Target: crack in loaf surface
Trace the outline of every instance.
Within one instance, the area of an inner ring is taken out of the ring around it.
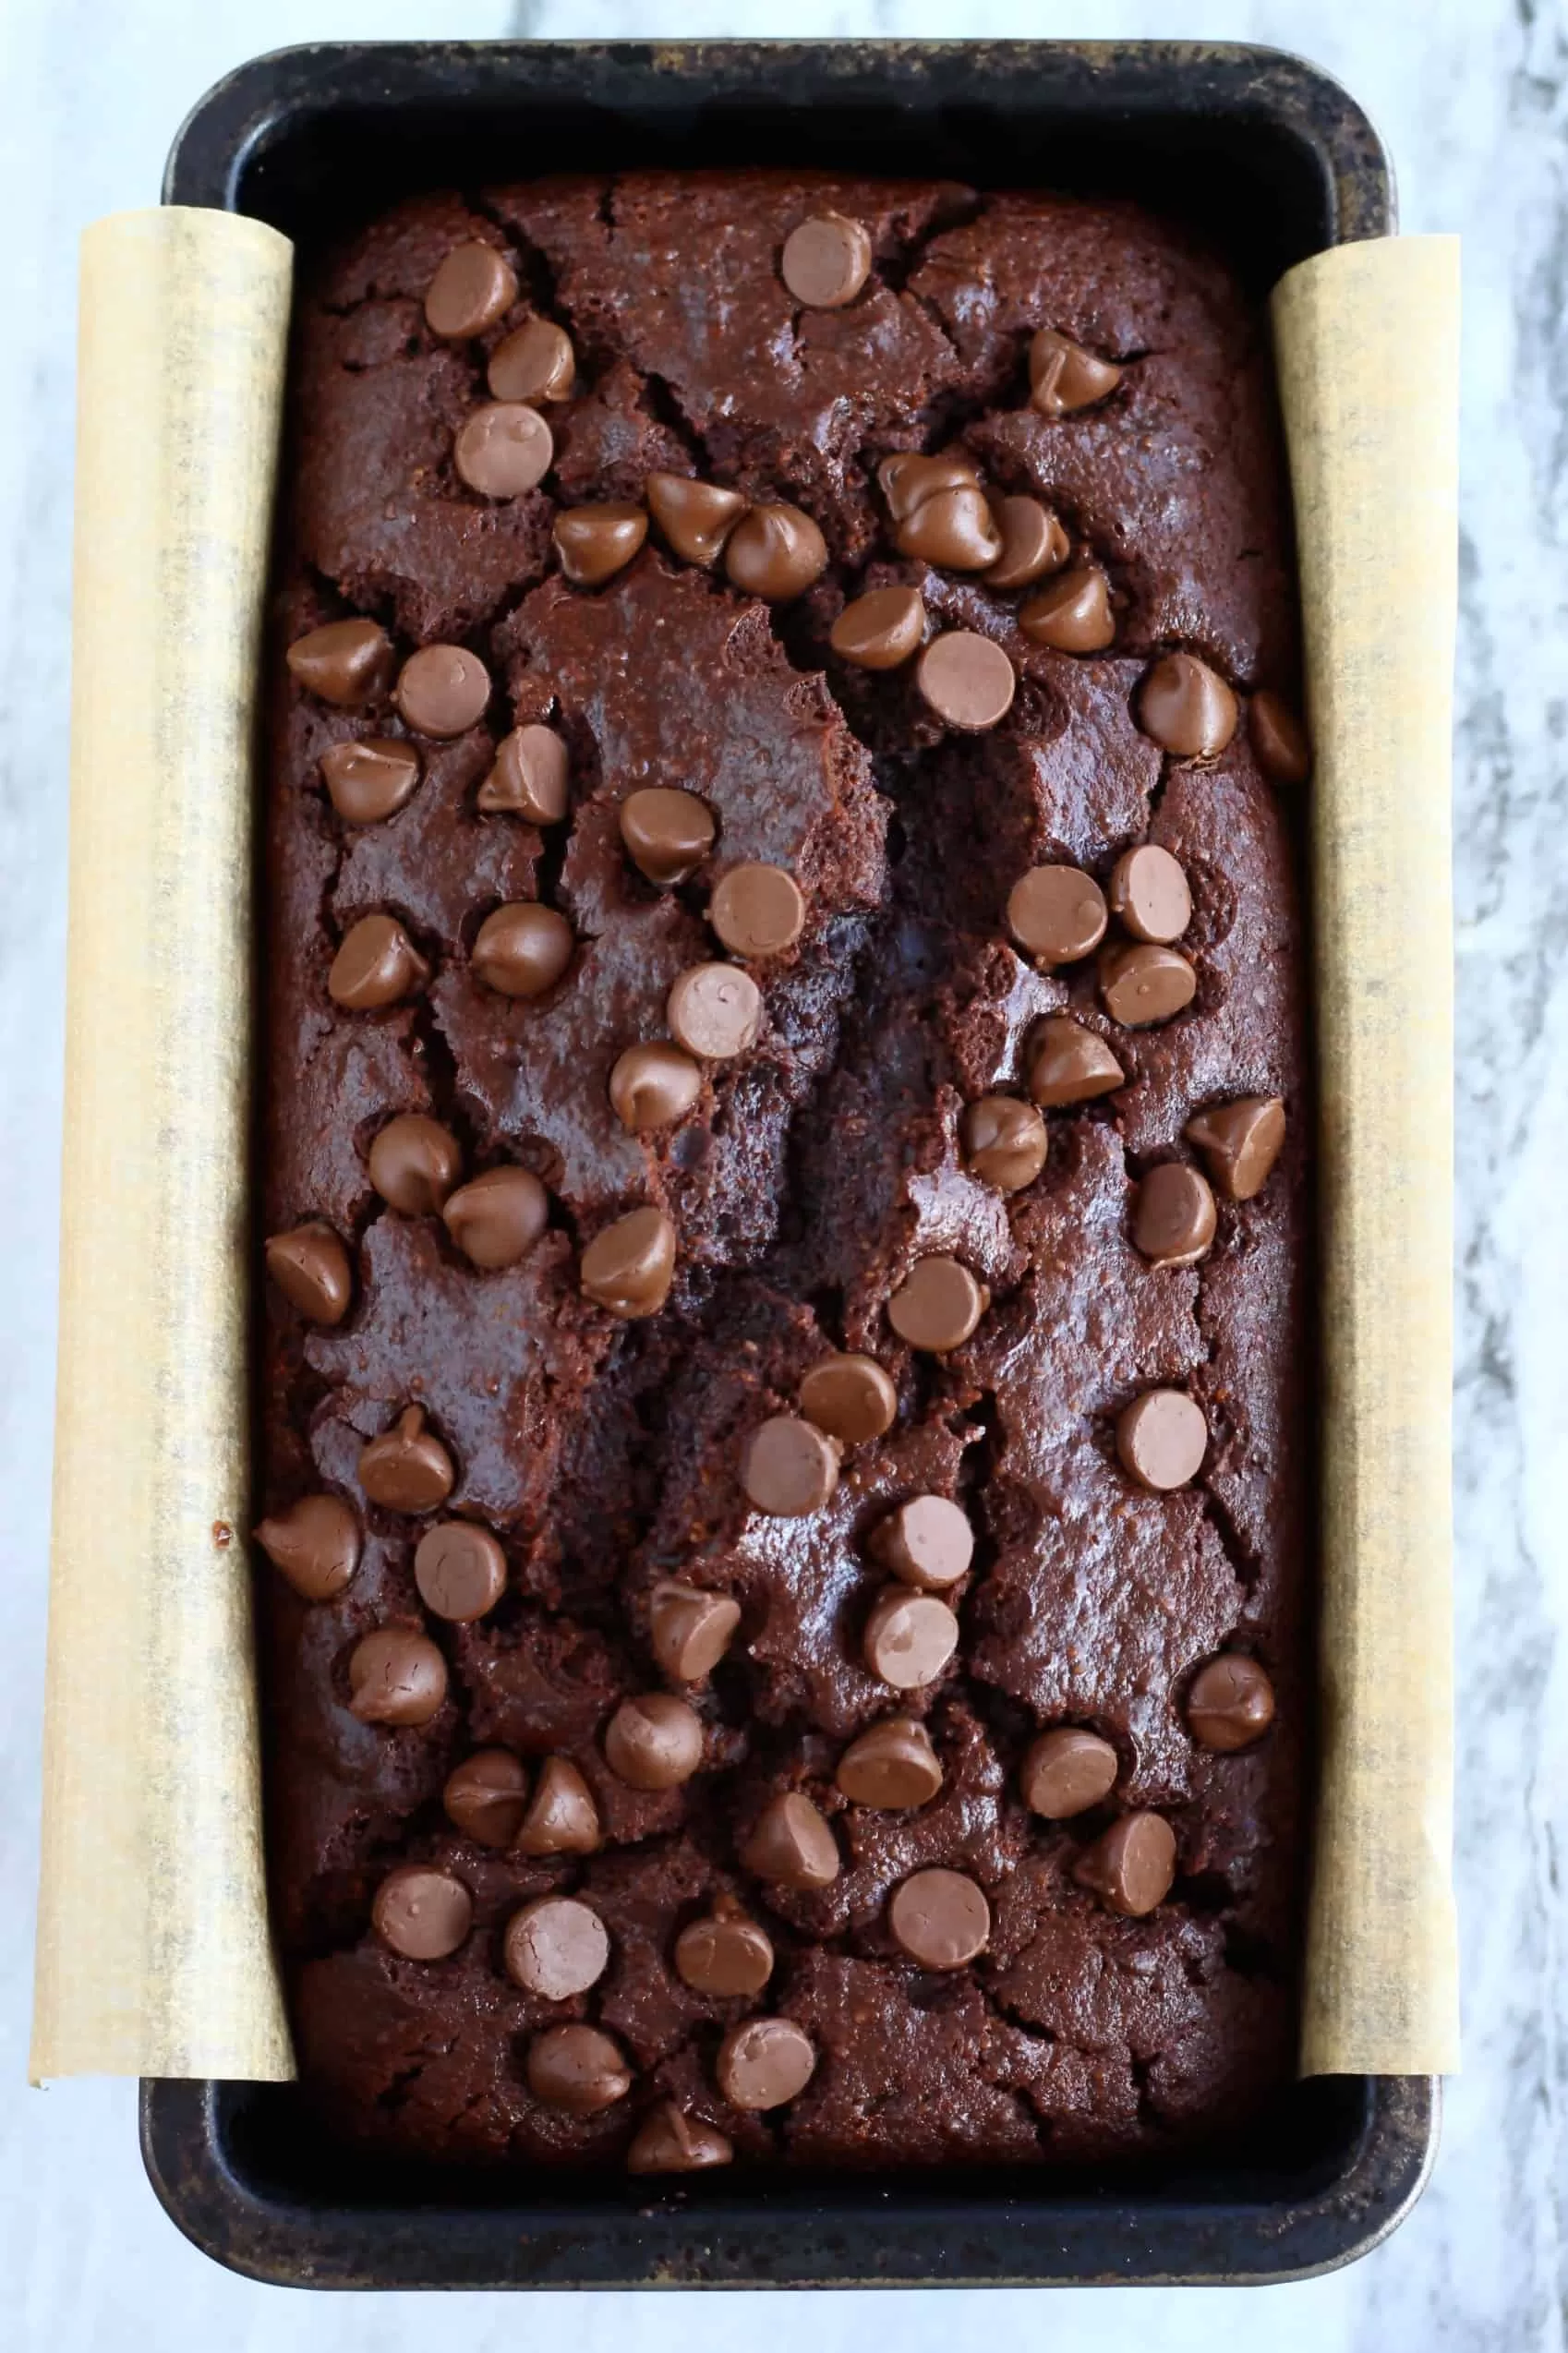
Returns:
[[[557,180],[404,205],[325,259],[300,308],[274,630],[259,1197],[269,1236],[324,1222],[351,1245],[353,1297],[330,1325],[269,1283],[261,1355],[263,1626],[272,1888],[307,2092],[340,2134],[452,2159],[621,2163],[655,2146],[850,2166],[1096,2160],[1235,2130],[1288,2071],[1309,1716],[1304,1494],[1307,1112],[1293,818],[1250,750],[1246,696],[1295,691],[1294,611],[1265,345],[1223,266],[1131,206],[762,173]],[[1055,957],[1018,935],[1009,894],[1035,868],[1077,869],[1101,895],[1137,844],[1168,852],[1190,887],[1188,1005],[1144,1027],[1116,1017],[1105,962],[1136,935]],[[989,497],[1036,501],[1057,518],[1054,567],[1103,577],[1112,643],[1074,648],[1020,590],[934,560]],[[846,607],[878,590],[916,596],[924,631],[1000,649],[1012,705],[977,732],[956,728],[908,651],[878,669],[841,654]],[[757,1035],[657,1066],[679,1097],[661,1126],[627,1128],[610,1101],[624,1050],[669,1041],[674,983],[732,955],[761,995]],[[475,492],[455,441],[501,378],[538,364],[550,465],[511,497]],[[579,1990],[549,1998],[510,1973],[508,1926],[525,1906],[564,1895],[598,1915],[609,1959]],[[1236,1200],[1187,1122],[1237,1097],[1284,1100],[1285,1142],[1266,1185]],[[1211,1237],[1195,1263],[1157,1264],[1131,1239],[1150,1180],[1170,1161],[1213,1173]],[[549,1199],[509,1263],[416,1189],[527,1170]],[[328,1599],[305,1599],[274,1526],[320,1494],[351,1508],[354,1572]],[[339,999],[336,959],[357,923],[392,916],[430,972],[369,1010]],[[675,1265],[629,1321],[586,1285],[633,1211],[669,1219]],[[362,1465],[418,1406],[451,1487],[424,1516],[370,1494]],[[349,822],[321,763],[371,738],[417,754],[413,795]],[[506,1590],[469,1618],[433,1606],[460,1587],[420,1541],[454,1516],[500,1542]],[[650,475],[730,491],[706,562],[644,522]],[[1127,1415],[1161,1387],[1200,1409],[1204,1459],[1173,1487]],[[355,617],[384,632],[384,674],[334,700],[297,648]],[[443,646],[482,664],[489,698],[450,733],[401,666]],[[515,909],[548,913],[566,961],[497,986],[480,929]],[[750,958],[715,926],[791,903],[776,885],[721,919],[714,889],[736,867],[790,878],[794,931]],[[956,519],[901,546],[886,461],[933,460]],[[760,1982],[680,1961],[694,1925],[748,1920],[771,1957]],[[396,1680],[432,1641],[443,1672],[436,1700],[363,1699],[365,1640],[392,1635]],[[835,1351],[871,1427],[801,1436],[802,1383]],[[730,562],[738,513],[805,515],[823,553],[761,600],[735,583],[811,549],[797,523]],[[579,508],[633,547],[592,585],[567,574],[557,520]],[[1109,1092],[1050,1092],[1036,1059],[1048,1031],[1120,1073]],[[997,1100],[1028,1150],[1041,1092],[1043,1165],[985,1158],[974,1107]],[[370,1147],[395,1119],[402,1133],[403,1207],[372,1183]],[[913,1306],[915,1269],[950,1259],[960,1305]],[[565,808],[532,803],[535,773],[564,746]],[[1194,761],[1180,737],[1229,709],[1230,732]],[[370,1910],[392,1868],[427,1874],[411,1896]],[[1217,1653],[1241,1660],[1219,1697],[1194,1678]],[[900,1681],[904,1642],[935,1644],[921,1679]],[[633,842],[628,797],[684,793],[653,809]],[[823,1482],[798,1508],[774,1459]],[[696,803],[708,847],[670,849]],[[1043,331],[1055,391],[1031,398]]]

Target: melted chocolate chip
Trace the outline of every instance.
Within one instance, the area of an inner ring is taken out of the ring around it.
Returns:
[[[829,640],[833,652],[855,667],[876,671],[898,668],[918,650],[924,635],[925,609],[918,588],[892,586],[873,590],[847,603],[833,624]]]
[[[1007,921],[1013,936],[1043,969],[1077,960],[1090,954],[1104,935],[1108,919],[1104,898],[1093,878],[1075,866],[1047,863],[1031,869],[1013,886],[1007,899]]]
[[[369,1442],[360,1454],[357,1469],[360,1485],[370,1500],[387,1509],[404,1514],[419,1514],[434,1509],[449,1496],[456,1479],[449,1451],[425,1428],[425,1408],[413,1404],[403,1410],[392,1428]]]
[[[448,1197],[441,1213],[452,1243],[477,1267],[490,1271],[514,1265],[538,1239],[548,1225],[549,1201],[544,1186],[530,1170],[506,1165],[484,1173]]]
[[[636,1320],[656,1314],[664,1305],[673,1279],[677,1239],[674,1225],[664,1213],[650,1205],[631,1212],[599,1231],[582,1253],[579,1276],[585,1295],[622,1320]]]
[[[1091,406],[1106,398],[1120,381],[1123,370],[1055,331],[1043,328],[1031,340],[1028,360],[1033,406],[1044,416],[1055,418]]]
[[[896,1387],[887,1373],[871,1357],[851,1353],[834,1354],[817,1361],[802,1378],[799,1396],[802,1412],[818,1429],[847,1444],[861,1444],[886,1434],[896,1419],[898,1402]]]
[[[763,1000],[756,983],[745,971],[726,963],[711,962],[690,968],[678,976],[667,997],[667,1020],[674,1039],[693,1056],[708,1060],[730,1059],[748,1050],[756,1041],[761,1026]]]
[[[1228,1754],[1245,1749],[1260,1739],[1272,1724],[1275,1710],[1274,1693],[1268,1675],[1256,1660],[1241,1653],[1222,1653],[1201,1667],[1189,1686],[1185,1712],[1193,1738],[1209,1750]]]
[[[718,561],[730,533],[748,509],[748,501],[738,491],[671,473],[653,472],[645,477],[645,491],[652,515],[671,549],[685,561],[709,568]]]
[[[319,1493],[304,1496],[286,1508],[263,1519],[255,1530],[256,1539],[291,1587],[304,1599],[314,1604],[332,1599],[348,1586],[359,1561],[361,1541],[359,1524],[348,1504],[334,1494]]]
[[[789,1416],[776,1416],[763,1422],[748,1438],[741,1459],[741,1483],[750,1502],[759,1511],[778,1516],[800,1517],[821,1510],[835,1491],[838,1476],[838,1450],[835,1442],[809,1421]]]
[[[989,502],[980,487],[967,484],[938,490],[922,501],[896,529],[896,545],[902,555],[944,569],[966,572],[984,571],[1001,559],[1004,542]]]
[[[840,1756],[836,1774],[837,1786],[854,1804],[877,1809],[910,1810],[928,1803],[942,1787],[942,1768],[925,1729],[915,1718],[888,1717],[860,1736]]]
[[[691,2116],[673,2101],[663,2101],[647,2114],[630,2144],[626,2160],[628,2172],[636,2175],[693,2172],[732,2162],[733,2147],[727,2136],[704,2119]]]
[[[1167,752],[1183,758],[1210,759],[1223,751],[1234,736],[1238,716],[1236,696],[1226,682],[1200,659],[1188,653],[1172,653],[1156,661],[1144,682],[1139,702],[1139,716],[1143,730]]]
[[[1145,844],[1128,851],[1117,862],[1112,873],[1108,895],[1111,911],[1135,938],[1147,943],[1167,945],[1183,936],[1191,920],[1192,901],[1185,872],[1176,858],[1158,845]]]
[[[628,502],[606,501],[563,510],[556,514],[551,533],[562,573],[573,585],[589,587],[600,585],[624,568],[638,552],[647,534],[647,516],[642,509]]]
[[[673,1952],[676,1973],[694,1991],[714,1998],[754,1997],[765,1988],[775,1966],[774,1948],[765,1930],[733,1905],[691,1924],[678,1937]]]
[[[531,998],[544,994],[561,979],[570,964],[576,942],[568,920],[553,909],[532,902],[517,902],[498,907],[485,919],[475,939],[470,958],[475,973],[488,987],[510,998]]]
[[[561,402],[571,396],[575,381],[575,358],[571,340],[563,329],[549,319],[531,318],[509,333],[492,353],[488,368],[488,387],[498,403]]]
[[[963,1967],[983,1950],[991,1934],[990,1906],[982,1888],[966,1875],[940,1867],[915,1872],[894,1891],[888,1905],[888,1926],[896,1943],[918,1966],[940,1972]]]
[[[830,1886],[840,1875],[840,1855],[830,1827],[810,1799],[796,1791],[775,1797],[765,1808],[740,1851],[745,1869],[760,1879],[798,1892]]]
[[[454,1520],[439,1523],[425,1532],[416,1550],[414,1563],[416,1581],[422,1599],[433,1615],[453,1623],[473,1623],[485,1615],[500,1602],[507,1587],[507,1561],[500,1544],[489,1531],[469,1521]]]
[[[1001,646],[975,633],[953,630],[939,635],[925,646],[916,669],[916,685],[933,713],[949,726],[964,731],[982,731],[996,726],[1011,707],[1017,682],[1010,660]]]
[[[1208,1443],[1207,1425],[1201,1408],[1185,1392],[1169,1388],[1153,1388],[1145,1392],[1118,1415],[1116,1429],[1116,1452],[1124,1466],[1140,1484],[1154,1492],[1171,1491],[1188,1484],[1200,1468]]]
[[[665,1693],[651,1693],[624,1700],[615,1711],[604,1734],[605,1755],[612,1771],[628,1786],[644,1792],[660,1792],[681,1785],[701,1768],[704,1750],[703,1721],[686,1702]]]
[[[457,245],[445,255],[428,288],[425,302],[425,316],[432,332],[447,340],[464,340],[477,336],[500,320],[517,299],[517,280],[505,256],[489,244],[475,240]]]
[[[620,1056],[612,1068],[609,1083],[609,1101],[622,1125],[633,1133],[652,1131],[679,1123],[701,1097],[703,1082],[699,1067],[680,1049],[658,1042],[633,1046]]]
[[[1045,1108],[1064,1107],[1092,1100],[1124,1085],[1126,1073],[1108,1045],[1096,1033],[1068,1017],[1049,1017],[1040,1023],[1031,1042],[1029,1078],[1030,1092],[1035,1103]]]
[[[802,2093],[815,2069],[816,2054],[810,2038],[795,2022],[776,2017],[749,2020],[727,2033],[719,2047],[715,2071],[719,2089],[733,2107],[749,2111],[766,2111],[786,2104]]]
[[[960,1127],[967,1164],[975,1176],[1007,1194],[1020,1190],[1034,1181],[1043,1169],[1049,1151],[1046,1126],[1035,1107],[1006,1095],[987,1095],[967,1107]]]
[[[1063,653],[1087,655],[1107,649],[1115,640],[1115,623],[1105,577],[1095,569],[1086,567],[1061,573],[1019,610],[1019,628],[1031,642]]]
[[[521,1760],[508,1750],[492,1746],[475,1751],[452,1771],[443,1787],[442,1803],[449,1820],[460,1834],[486,1846],[501,1851],[511,1846],[521,1827],[527,1808],[528,1772]]]
[[[971,1568],[974,1547],[973,1528],[959,1504],[940,1495],[926,1494],[907,1499],[875,1525],[868,1543],[873,1556],[904,1584],[918,1589],[941,1592],[959,1583]]]
[[[874,1602],[866,1623],[863,1654],[869,1672],[895,1689],[906,1691],[921,1689],[939,1677],[957,1649],[959,1632],[958,1620],[947,1604],[926,1593],[911,1591],[900,1585],[886,1588]]]
[[[743,592],[773,602],[795,598],[811,586],[827,567],[827,549],[821,531],[811,516],[791,504],[777,503],[753,507],[729,537],[725,550],[726,570],[732,584]]]
[[[1034,1813],[1047,1819],[1067,1819],[1100,1804],[1110,1794],[1118,1774],[1118,1760],[1114,1745],[1095,1733],[1077,1727],[1060,1727],[1040,1734],[1024,1756],[1019,1784],[1025,1804]]]
[[[484,718],[492,687],[488,670],[474,654],[453,645],[434,645],[421,648],[405,662],[396,682],[395,698],[404,723],[416,732],[437,739],[452,739],[467,731]]]
[[[649,1603],[649,1641],[656,1660],[666,1673],[681,1682],[696,1682],[705,1678],[726,1654],[741,1621],[741,1604],[729,1595],[706,1591],[667,1578],[654,1587]]]
[[[287,1232],[268,1237],[264,1246],[267,1273],[291,1304],[311,1321],[330,1326],[337,1324],[347,1311],[352,1297],[352,1273],[345,1247],[332,1226],[320,1221],[310,1221]]]
[[[371,1921],[376,1932],[392,1951],[406,1959],[428,1961],[448,1957],[464,1943],[472,1925],[473,1904],[469,1891],[463,1882],[445,1871],[418,1865],[394,1867],[380,1882],[371,1906]]]
[[[1248,736],[1258,765],[1272,781],[1295,786],[1305,784],[1311,771],[1310,747],[1300,721],[1282,698],[1269,690],[1260,689],[1250,699],[1248,713]]]
[[[621,804],[619,822],[622,839],[633,863],[646,878],[661,887],[686,879],[710,852],[716,835],[715,819],[706,803],[692,793],[674,788],[642,788],[631,793]]]
[[[408,803],[420,781],[420,762],[415,747],[400,740],[376,737],[333,745],[320,756],[320,771],[335,813],[346,823],[360,826],[384,821]]]
[[[514,1840],[517,1852],[536,1858],[562,1853],[590,1853],[599,1847],[601,1836],[599,1818],[590,1789],[578,1768],[563,1756],[548,1756],[539,1771],[533,1796]]]
[[[1141,1812],[1125,1816],[1080,1855],[1074,1868],[1074,1878],[1098,1895],[1106,1907],[1127,1917],[1140,1918],[1154,1911],[1169,1892],[1176,1872],[1176,1840],[1169,1823],[1159,1814]]]
[[[1107,956],[1100,973],[1101,996],[1108,1015],[1126,1027],[1140,1027],[1168,1021],[1190,1004],[1197,992],[1197,974],[1190,961],[1176,948],[1140,944],[1116,950]]]
[[[708,920],[722,944],[734,955],[750,959],[781,955],[797,943],[804,925],[806,911],[804,899],[792,876],[781,867],[759,863],[749,863],[730,869],[717,885],[709,909]]]
[[[348,1010],[378,1010],[404,998],[429,979],[430,967],[413,944],[400,922],[385,913],[373,913],[356,922],[343,939],[328,973],[327,989],[333,1001]]]
[[[565,742],[554,730],[537,722],[513,730],[497,746],[494,764],[478,790],[475,802],[480,813],[513,814],[539,827],[557,823],[566,815],[569,803],[569,754]]]
[[[447,1666],[440,1648],[427,1637],[403,1627],[382,1627],[365,1635],[351,1653],[347,1667],[351,1712],[362,1721],[396,1728],[421,1725],[430,1720],[442,1706],[447,1691]]]
[[[1188,1121],[1184,1133],[1202,1152],[1214,1186],[1225,1198],[1238,1202],[1255,1197],[1267,1180],[1283,1146],[1285,1129],[1285,1108],[1280,1097],[1246,1096],[1202,1110]]]
[[[940,1253],[919,1260],[888,1301],[887,1314],[894,1330],[911,1347],[924,1351],[945,1354],[969,1340],[989,1304],[989,1292],[959,1261]]]
[[[530,2042],[525,2069],[529,2091],[543,2103],[579,2118],[597,2114],[624,2097],[631,2089],[633,2078],[619,2044],[599,2029],[582,2023],[566,2023],[544,2030]]]
[[[988,585],[998,590],[1016,590],[1032,584],[1035,580],[1058,570],[1067,561],[1070,550],[1067,536],[1058,518],[1036,498],[1019,495],[993,500],[993,510],[1002,540],[1002,553],[983,575]]]
[[[873,260],[871,238],[862,222],[831,212],[807,219],[790,231],[783,245],[779,272],[787,287],[797,301],[809,308],[838,308],[852,301],[862,290],[869,275]]]
[[[453,467],[464,484],[494,501],[511,500],[532,490],[542,481],[553,462],[554,447],[550,428],[536,409],[523,402],[495,402],[476,408],[459,429],[453,444]]]
[[[320,625],[289,646],[285,658],[288,669],[301,686],[337,707],[356,709],[385,694],[392,677],[393,652],[386,631],[368,620],[348,619]]]
[[[451,1131],[433,1119],[419,1114],[398,1114],[379,1131],[370,1147],[367,1165],[372,1187],[391,1207],[408,1215],[438,1213],[460,1179],[462,1164],[461,1148]]]
[[[1196,1263],[1207,1254],[1216,1231],[1216,1211],[1212,1192],[1201,1173],[1185,1163],[1167,1162],[1152,1167],[1139,1187],[1134,1202],[1131,1229],[1134,1245],[1143,1256],[1158,1266],[1181,1267]]]
[[[550,2001],[565,2001],[590,1989],[602,1976],[609,1962],[610,1944],[603,1921],[590,1905],[574,1897],[553,1895],[537,1898],[516,1912],[507,1925],[502,1948],[505,1973],[518,1985]]]

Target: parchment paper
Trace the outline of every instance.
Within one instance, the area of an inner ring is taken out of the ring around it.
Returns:
[[[1309,804],[1320,1078],[1323,1301],[1321,1765],[1306,1971],[1303,2072],[1427,2073],[1452,2070],[1458,2060],[1456,1942],[1452,1891],[1451,1370],[1452,1123],[1451,717],[1457,556],[1458,246],[1453,238],[1397,238],[1342,247],[1297,266],[1274,292],[1272,313],[1299,540],[1310,725],[1317,753]]]
[[[30,2070],[34,2079],[81,2071],[278,2079],[293,2069],[266,1926],[247,1542],[246,1187],[251,983],[250,776],[258,658],[288,320],[291,247],[262,223],[209,211],[163,209],[110,218],[86,232],[81,259],[74,604],[68,972],[58,1381],[41,1896]]]
[[[42,1890],[31,2070],[286,2078],[293,2064],[267,1931],[246,1548],[246,1134],[250,1032],[251,725],[287,321],[290,247],[267,228],[234,215],[165,209],[100,223],[84,239],[74,635],[70,932],[60,1360]],[[1302,2064],[1305,2071],[1431,2072],[1453,2066],[1457,2044],[1450,1838],[1449,1433],[1451,1200],[1449,725],[1455,582],[1457,260],[1451,240],[1400,239],[1336,249],[1300,266],[1276,291],[1274,323],[1298,520],[1315,768],[1311,797],[1325,1219],[1323,1753]]]

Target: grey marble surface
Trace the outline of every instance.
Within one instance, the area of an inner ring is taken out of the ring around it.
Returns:
[[[1564,1832],[1568,1826],[1568,1571],[1564,1570],[1568,1394],[1560,1368],[1568,1289],[1568,692],[1561,652],[1568,592],[1568,18],[1562,0],[1020,0],[749,7],[741,0],[530,0],[452,9],[404,1],[5,0],[0,9],[0,217],[6,221],[7,321],[0,356],[0,1056],[9,1176],[0,1237],[0,1550],[6,1666],[0,1716],[0,1885],[10,1893],[0,1973],[0,2342],[19,2348],[402,2347],[436,2324],[476,2352],[570,2328],[580,2346],[716,2347],[739,2327],[754,2345],[850,2347],[868,2325],[896,2325],[914,2347],[1040,2340],[1058,2348],[1198,2347],[1256,2330],[1282,2353],[1554,2348],[1564,2344]],[[704,2300],[688,2296],[558,2300],[300,2298],[236,2282],[186,2248],[155,2208],[136,2160],[130,2086],[86,2082],[25,2092],[51,1410],[61,1008],[75,236],[89,217],[155,199],[163,154],[184,109],[227,66],[258,51],[304,38],[503,32],[550,38],[669,34],[1179,35],[1256,40],[1305,53],[1335,72],[1372,112],[1397,159],[1405,227],[1459,229],[1465,238],[1465,508],[1456,771],[1459,973],[1457,1503],[1461,1890],[1466,2046],[1433,2184],[1411,2221],[1374,2257],[1332,2279],[1268,2290],[921,2295],[874,2308],[862,2296]]]

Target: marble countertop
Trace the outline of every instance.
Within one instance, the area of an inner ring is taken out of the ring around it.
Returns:
[[[1568,587],[1568,0],[971,0],[961,13],[921,0],[748,7],[742,0],[522,0],[454,8],[404,0],[8,0],[1,72],[6,113],[0,190],[10,261],[0,403],[0,1068],[12,1173],[1,1242],[0,1457],[9,1702],[0,1714],[0,1883],[18,1890],[19,1930],[0,1947],[0,2340],[24,2353],[156,2345],[164,2352],[416,2347],[432,2313],[414,2297],[307,2298],[241,2283],[189,2250],[157,2211],[136,2155],[133,2086],[90,2082],[24,2091],[45,1598],[62,1004],[75,239],[97,213],[156,200],[163,152],[184,111],[217,76],[253,53],[309,38],[519,34],[559,39],[666,34],[1206,36],[1298,49],[1337,74],[1371,112],[1397,160],[1404,228],[1461,230],[1465,240],[1465,443],[1456,769],[1459,1021],[1457,1359],[1458,1860],[1465,1973],[1465,2070],[1449,2088],[1443,2147],[1430,2189],[1409,2223],[1366,2262],[1325,2280],[1254,2291],[1099,2291],[905,2295],[896,2321],[916,2353],[1047,2335],[1055,2351],[1210,2348],[1219,2335],[1258,2330],[1279,2353],[1562,2348],[1568,2266],[1563,1843],[1568,1828],[1568,1578],[1561,1478],[1568,1467],[1568,1392],[1558,1354],[1568,1287],[1568,690],[1560,653]],[[475,2353],[558,2323],[584,2347],[720,2346],[740,2325],[754,2347],[851,2347],[869,2320],[865,2295],[754,2299],[579,2297],[570,2308],[481,2295],[439,2310]]]

